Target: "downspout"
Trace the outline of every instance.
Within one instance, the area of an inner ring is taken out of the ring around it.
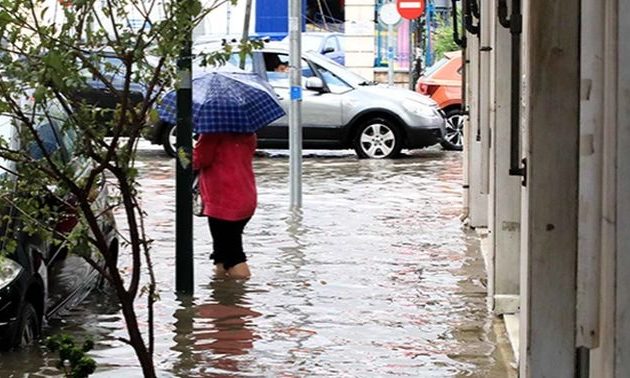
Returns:
[[[467,90],[467,80],[470,61],[468,60],[467,41],[466,31],[479,37],[480,31],[479,25],[473,23],[472,6],[471,0],[462,0],[462,18],[461,22],[464,31],[461,39],[462,45],[462,56],[464,64],[464,68],[462,76],[462,110],[464,115],[469,115],[469,110]],[[463,187],[464,205],[463,212],[460,218],[463,220],[468,220],[470,213],[470,173],[467,155],[465,153],[464,167],[464,180]],[[456,12],[456,8],[454,8],[452,12]],[[453,18],[456,19],[456,13]]]
[[[464,26],[466,30],[470,33],[479,37],[480,31],[479,23],[475,24],[473,22],[475,17],[474,13],[474,9],[476,6],[476,0],[464,0],[464,4],[466,5],[463,10],[464,14],[463,21],[464,19]],[[478,13],[478,8],[477,11]]]
[[[477,36],[478,40],[480,37],[480,29],[481,17],[478,5],[476,0],[464,0],[468,3],[466,8],[466,12],[464,16],[465,26],[466,30],[472,34]],[[481,140],[481,129],[480,122],[477,122],[477,129],[475,133],[476,134],[475,138],[477,142]],[[478,20],[476,24],[474,24],[474,17]]]
[[[511,102],[510,117],[511,121],[510,128],[510,162],[509,175],[514,176],[523,176],[523,186],[526,186],[525,167],[521,166],[520,155],[520,137],[519,133],[520,113],[520,73],[521,57],[520,53],[522,26],[521,0],[512,0],[512,11],[509,20],[507,17],[508,12],[506,0],[499,0],[498,7],[498,16],[500,24],[505,28],[509,28],[512,37],[511,56]],[[521,163],[526,164],[526,160],[524,158]]]
[[[462,60],[464,67],[462,71],[462,102],[461,106],[462,114],[467,114],[467,67],[468,63],[466,60],[467,55],[466,51],[467,47],[467,43],[466,28],[463,14],[464,16],[466,13],[466,4],[467,0],[462,0],[462,16],[461,23],[458,22],[457,11],[457,0],[451,0],[452,7],[453,27],[453,38],[455,43],[462,48]],[[463,210],[460,219],[464,221],[469,218],[470,207],[469,202],[469,179],[466,167],[464,170],[463,195]],[[463,30],[461,38],[459,35],[460,28]],[[466,161],[464,161],[464,166],[466,166]]]
[[[460,47],[465,48],[466,46],[466,39],[464,34],[461,38],[459,37],[460,27],[458,23],[457,14],[457,1],[459,0],[451,0],[452,8],[452,17],[453,23],[452,21],[453,29],[453,39],[456,44]]]

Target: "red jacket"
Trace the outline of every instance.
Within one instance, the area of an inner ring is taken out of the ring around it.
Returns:
[[[211,134],[202,134],[195,145],[193,152],[193,169],[199,170],[199,178],[200,192],[204,205],[204,214],[214,218],[231,221],[246,219],[253,215],[257,204],[257,194],[252,162],[256,146],[256,135],[252,133],[215,133]]]

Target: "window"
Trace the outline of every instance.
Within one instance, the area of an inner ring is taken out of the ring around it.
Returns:
[[[324,68],[320,66],[317,66],[317,70],[318,70],[323,80],[328,87],[331,93],[338,93],[336,94],[345,93],[353,88],[340,78],[333,73]]]
[[[275,87],[289,87],[289,58],[288,54],[278,53],[264,53],[263,56],[267,78],[270,84]],[[301,62],[303,85],[306,78],[314,76],[314,74],[307,61],[302,59]]]
[[[254,72],[253,65],[252,57],[250,54],[246,54],[244,58],[245,60],[244,66],[243,70],[250,72]],[[230,56],[229,63],[235,66],[240,68],[241,60],[240,54],[238,53],[234,53]]]
[[[324,52],[334,52],[338,50],[338,43],[336,37],[332,36],[334,37],[329,37],[326,41],[326,43],[324,47]]]
[[[31,142],[29,146],[29,152],[34,159],[40,159],[47,155],[51,155],[55,156],[58,150],[62,154],[60,158],[67,162],[74,151],[74,141],[76,135],[73,129],[67,125],[64,125],[66,118],[65,112],[57,102],[53,102],[47,106],[46,110],[36,116],[35,123],[36,121],[35,129],[43,145],[43,151],[35,141]]]

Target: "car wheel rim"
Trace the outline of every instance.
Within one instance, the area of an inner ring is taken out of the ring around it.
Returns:
[[[463,145],[463,134],[464,118],[461,114],[457,114],[448,118],[446,128],[445,140],[451,144],[458,147]]]
[[[174,126],[169,130],[169,134],[168,141],[171,147],[172,151],[176,152],[177,151],[176,146],[177,139],[176,134],[176,127]]]
[[[384,158],[391,154],[395,147],[396,143],[396,138],[391,128],[383,124],[372,124],[364,129],[360,137],[360,144],[362,149],[369,158]]]
[[[21,345],[24,346],[29,345],[34,341],[35,337],[35,332],[34,330],[35,326],[32,321],[28,321],[30,322],[25,326],[21,336]]]

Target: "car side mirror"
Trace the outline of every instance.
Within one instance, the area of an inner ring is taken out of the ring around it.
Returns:
[[[322,54],[326,54],[334,52],[336,50],[332,47],[326,47],[322,52]]]
[[[306,89],[322,93],[323,92],[325,91],[324,83],[323,82],[320,78],[316,77],[310,77],[306,79],[305,87]]]

